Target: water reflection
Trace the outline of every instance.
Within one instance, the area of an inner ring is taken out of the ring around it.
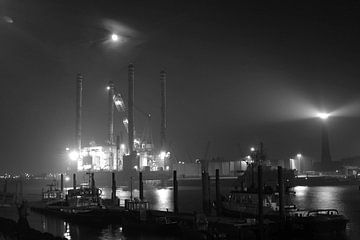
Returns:
[[[70,228],[70,224],[66,222],[64,222],[65,230],[63,235],[66,239],[71,240]]]
[[[296,197],[306,197],[306,196],[308,190],[308,186],[297,186],[293,188],[295,189],[294,190],[296,194]]]

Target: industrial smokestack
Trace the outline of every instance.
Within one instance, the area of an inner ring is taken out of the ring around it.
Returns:
[[[133,64],[129,64],[128,69],[128,127],[129,147],[129,153],[132,154],[134,150],[133,148],[134,144],[134,66]]]
[[[113,145],[114,143],[114,104],[113,100],[114,94],[114,83],[111,81],[109,81],[108,86],[108,126],[108,141],[110,145]]]
[[[160,74],[161,92],[161,126],[160,130],[161,144],[161,150],[166,150],[166,129],[167,125],[166,114],[166,73],[165,71],[161,71]]]
[[[81,153],[81,136],[82,124],[81,126],[82,118],[82,88],[83,76],[79,73],[77,74],[76,91],[76,137],[75,135],[76,141],[76,150],[79,152],[77,153]]]

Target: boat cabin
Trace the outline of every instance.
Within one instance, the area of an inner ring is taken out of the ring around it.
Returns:
[[[100,198],[102,191],[98,188],[94,187],[90,187],[85,184],[81,184],[80,188],[68,190],[67,201],[68,201],[70,206],[80,207],[99,206],[102,204],[101,197]]]
[[[56,184],[54,183],[50,183],[52,184],[48,184],[48,189],[46,191],[42,191],[42,201],[46,202],[50,202],[58,200],[63,200],[64,198],[64,193],[60,189],[56,188]]]

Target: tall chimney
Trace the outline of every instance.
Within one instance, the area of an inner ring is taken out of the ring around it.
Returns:
[[[114,92],[114,83],[111,81],[109,81],[108,86],[108,126],[108,139],[109,145],[113,145],[114,143],[114,104],[113,100]]]
[[[77,74],[76,91],[76,133],[75,139],[76,137],[76,149],[80,154],[81,152],[81,136],[82,124],[81,126],[82,118],[82,87],[83,77],[80,72]]]
[[[161,142],[161,150],[165,150],[166,146],[166,129],[167,125],[166,114],[166,73],[165,71],[161,71],[160,73],[161,91],[161,128],[160,132]]]
[[[130,155],[133,153],[134,149],[133,150],[134,142],[134,66],[133,64],[129,64],[128,69],[128,129],[129,147],[129,151]]]

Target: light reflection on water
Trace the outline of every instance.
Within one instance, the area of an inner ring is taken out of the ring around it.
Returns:
[[[296,195],[294,199],[294,204],[298,207],[307,209],[311,208],[316,209],[333,208],[338,210],[340,214],[345,215],[350,221],[347,226],[347,230],[346,232],[348,239],[355,240],[360,239],[360,191],[358,190],[358,186],[323,186],[305,187],[299,186],[294,188]]]

